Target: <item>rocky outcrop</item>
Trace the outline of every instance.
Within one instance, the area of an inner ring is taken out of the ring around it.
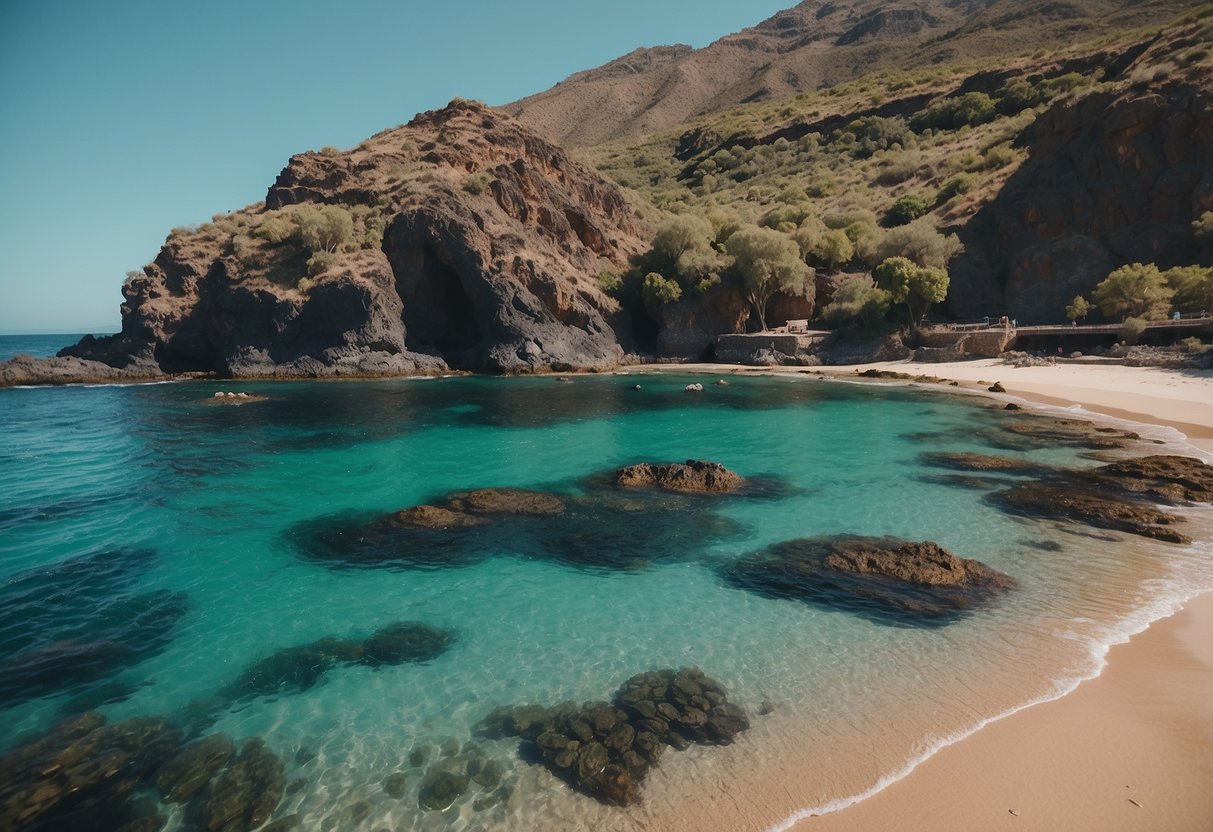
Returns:
[[[1149,505],[1089,488],[1076,487],[1074,483],[1031,482],[1019,484],[1007,490],[991,495],[990,500],[996,505],[1010,512],[1035,517],[1068,521],[1098,528],[1115,530],[1175,543],[1188,543],[1190,538],[1172,527],[1183,519]]]
[[[1015,580],[975,560],[960,558],[932,542],[914,542],[886,537],[839,536],[796,540],[780,543],[721,567],[721,575],[729,585],[775,597],[792,598],[819,605],[851,611],[884,623],[946,623],[959,613],[987,603],[1019,585]]]
[[[596,274],[625,266],[647,234],[616,187],[504,116],[476,103],[457,100],[442,110],[422,114],[406,125],[378,134],[352,150],[301,154],[293,157],[260,203],[197,228],[174,230],[154,261],[125,283],[121,334],[98,339],[87,337],[52,360],[20,359],[0,366],[0,384],[138,380],[170,374],[203,373],[234,377],[375,376],[441,372],[450,368],[512,373],[551,369],[597,369],[618,364],[624,355],[610,322],[619,306],[598,288]],[[315,222],[321,207],[331,210],[335,231]]]
[[[1039,117],[1017,140],[1030,151],[1028,160],[1013,174],[996,197],[959,231],[966,252],[950,265],[952,280],[948,303],[953,313],[967,318],[999,311],[1027,320],[1055,319],[1075,295],[1087,294],[1112,270],[1128,262],[1156,262],[1161,268],[1205,262],[1190,224],[1213,206],[1213,88],[1209,67],[1200,65],[1171,73],[1164,81],[1093,92],[1077,100],[1062,99]]]
[[[723,687],[697,669],[693,667],[641,673],[626,680],[610,701],[546,709],[536,706],[500,707],[485,717],[480,726],[481,733],[491,737],[520,736],[529,742],[539,761],[574,788],[607,804],[625,806],[641,802],[640,784],[668,747],[681,750],[693,744],[727,745],[750,726],[745,710],[729,702]]]
[[[1173,504],[1188,502],[1199,503],[1213,503],[1213,466],[1194,458],[1174,455],[1152,455],[1117,462],[1102,466],[1089,473],[1092,480],[1126,493]]]
[[[699,460],[688,460],[684,463],[661,464],[657,463],[641,463],[617,469],[615,477],[617,485],[627,488],[655,488],[674,491],[707,493],[736,491],[744,485],[744,480],[738,475],[718,463]]]

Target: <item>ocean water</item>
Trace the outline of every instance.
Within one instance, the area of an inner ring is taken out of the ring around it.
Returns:
[[[775,829],[795,812],[841,805],[990,718],[1058,693],[1098,671],[1107,646],[1213,584],[1208,512],[1192,511],[1188,525],[1197,542],[1186,546],[1007,515],[985,498],[1006,476],[962,484],[920,460],[924,452],[965,450],[1013,456],[1057,467],[1098,465],[1087,448],[1025,441],[1005,430],[1019,415],[982,400],[915,390],[786,377],[731,377],[728,387],[677,374],[516,379],[460,378],[318,383],[197,383],[0,390],[0,663],[18,666],[32,645],[69,651],[72,661],[0,686],[0,744],[7,750],[91,703],[113,721],[150,713],[185,720],[207,702],[203,732],[262,738],[286,765],[291,788],[274,817],[299,814],[301,829],[628,829],[723,828]],[[604,700],[633,673],[698,665],[750,713],[752,727],[731,746],[668,751],[643,786],[644,804],[624,809],[603,806],[519,757],[517,741],[479,738],[476,724],[497,705]],[[504,486],[550,491],[593,506],[603,473],[633,461],[713,459],[762,485],[750,495],[652,501],[631,520],[512,537],[487,531],[460,538],[449,568],[418,560],[365,557],[358,545],[318,548],[317,539],[349,541],[374,518],[463,489]],[[890,535],[932,541],[1014,577],[1021,587],[986,607],[930,623],[841,604],[806,602],[737,588],[723,577],[740,557],[782,541],[832,534]],[[304,691],[234,701],[213,699],[256,661],[327,636],[358,640],[401,620],[449,631],[450,648],[428,661],[381,667],[338,665]],[[434,758],[473,745],[504,768],[504,791],[475,785],[444,813],[420,809],[417,792],[426,767],[409,761],[414,750]],[[1148,453],[1177,445],[1178,437],[1163,430],[1146,435]],[[181,805],[163,805],[169,829],[189,828]],[[216,403],[219,390],[239,390],[255,397],[240,405]],[[404,797],[387,794],[385,777],[406,773]],[[692,379],[707,382],[701,395],[683,392]]]
[[[0,335],[0,362],[5,361],[19,354],[27,354],[36,357],[47,357],[54,356],[59,350],[76,343],[82,338],[84,334],[29,334],[27,335]]]

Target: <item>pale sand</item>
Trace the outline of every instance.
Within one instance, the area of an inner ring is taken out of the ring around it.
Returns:
[[[1063,698],[1027,709],[994,723],[922,763],[912,774],[871,798],[838,813],[802,821],[793,828],[799,832],[845,832],[849,830],[1065,830],[1072,832],[1131,830],[1213,831],[1213,595],[1206,595],[1109,652],[1107,670]],[[1205,452],[1213,452],[1213,373],[1110,366],[1074,365],[1017,368],[992,360],[939,365],[899,363],[872,365],[880,369],[942,377],[975,386],[976,381],[1001,382],[1008,395],[1046,404],[1070,406],[1138,422],[1174,426]]]
[[[1207,832],[1213,829],[1213,597],[1212,593],[1189,602],[1184,609],[1110,650],[1106,671],[1060,699],[1029,708],[995,722],[924,761],[907,776],[872,797],[838,812],[804,820],[792,827],[795,832],[918,832],[972,832],[989,829],[1080,832],[1135,830],[1154,832]],[[1062,406],[1082,405],[1086,410],[1136,422],[1173,426],[1207,454],[1213,454],[1213,373],[1110,366],[1073,365],[1015,368],[994,359],[943,364],[883,363],[858,367],[815,368],[812,372],[845,378],[868,368],[955,380],[971,390],[999,381],[1008,392],[1004,397]],[[739,372],[735,366],[681,367],[724,374]]]

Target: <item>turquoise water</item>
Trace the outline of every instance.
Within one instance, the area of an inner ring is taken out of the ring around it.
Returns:
[[[1207,539],[1185,548],[1007,516],[984,501],[986,492],[947,485],[917,459],[925,451],[966,450],[1013,455],[1057,465],[1095,465],[1079,447],[1006,448],[1005,426],[1016,417],[986,403],[907,389],[849,385],[802,378],[738,378],[694,396],[682,390],[691,377],[664,375],[505,379],[463,378],[345,383],[204,383],[0,390],[0,574],[10,587],[46,566],[105,552],[80,566],[91,582],[73,593],[42,585],[47,616],[13,632],[44,626],[78,641],[103,637],[124,649],[92,677],[1,701],[4,746],[53,723],[73,698],[125,686],[100,710],[114,720],[141,714],[180,715],[274,651],[331,636],[360,639],[395,621],[418,621],[453,633],[451,649],[429,662],[388,667],[338,666],[309,690],[220,707],[209,730],[264,738],[298,784],[277,813],[302,815],[301,829],[352,828],[350,806],[370,804],[364,828],[483,829],[661,828],[738,805],[738,794],[778,786],[737,828],[767,828],[799,808],[824,805],[866,789],[946,739],[1094,672],[1106,644],[1213,583]],[[758,496],[670,504],[683,523],[644,569],[579,568],[521,545],[503,544],[454,569],[319,562],[306,556],[308,530],[349,526],[462,489],[508,485],[575,495],[593,492],[593,476],[634,461],[709,458],[770,486]],[[604,699],[635,672],[695,664],[750,711],[755,726],[735,746],[669,752],[645,786],[646,804],[627,810],[604,808],[518,758],[515,742],[476,739],[474,725],[496,705]],[[718,576],[721,565],[780,540],[841,533],[927,538],[1015,577],[1022,587],[995,604],[935,627],[916,626],[734,589]],[[474,811],[475,789],[444,813],[419,810],[410,750],[471,742],[506,766],[509,799]],[[132,628],[129,616],[97,635],[114,604],[133,605],[146,614]],[[401,800],[383,792],[386,775],[408,771],[411,791]],[[216,404],[211,395],[222,388],[267,397],[238,405]],[[183,822],[179,808],[166,807],[172,830]]]

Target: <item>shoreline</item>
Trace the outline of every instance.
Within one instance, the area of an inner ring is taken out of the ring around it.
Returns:
[[[960,737],[944,741],[860,795],[838,801],[819,815],[803,809],[770,828],[771,832],[862,832],[868,829],[966,831],[998,827],[1081,832],[1139,829],[1200,830],[1213,823],[1213,795],[1206,792],[1213,775],[1213,644],[1213,592],[1198,595],[1107,647],[1098,673],[1067,690],[987,720]],[[936,377],[942,391],[969,392],[996,399],[1066,409],[1080,407],[1077,417],[1093,415],[1176,429],[1207,461],[1213,457],[1213,372],[1080,365],[1018,368],[991,359],[941,364],[918,364],[906,361],[791,371],[798,375],[868,382],[856,377],[867,369],[892,373]],[[731,365],[684,365],[693,372],[737,373]],[[1003,394],[986,389],[997,381],[1007,389]]]

